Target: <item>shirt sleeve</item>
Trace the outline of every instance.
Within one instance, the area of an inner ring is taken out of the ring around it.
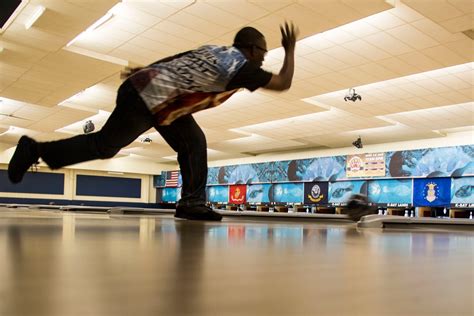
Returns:
[[[268,84],[273,74],[247,62],[230,81],[227,86],[225,90],[231,90],[241,88],[245,88],[251,91],[254,91],[259,88],[263,87]]]

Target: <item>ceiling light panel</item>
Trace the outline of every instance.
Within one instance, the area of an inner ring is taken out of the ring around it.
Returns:
[[[474,119],[474,102],[468,102],[466,103],[458,104],[428,109],[399,113],[385,116],[390,119],[412,127],[421,128],[432,130],[446,129],[461,126],[471,126]]]
[[[156,3],[153,10],[147,12],[140,10],[140,6],[136,7],[131,3],[118,3],[103,16],[95,22],[84,32],[68,43],[68,47],[72,45],[96,51],[102,53],[110,52],[124,43],[161,21],[162,19],[155,15],[148,13],[158,11],[163,6],[167,8],[169,12],[175,11],[168,6],[161,3]]]
[[[248,24],[251,20],[247,18],[241,17],[230,12],[221,9],[213,5],[212,1],[207,2],[196,2],[192,5],[186,8],[186,12],[195,16],[200,17],[208,16],[212,16],[212,22],[222,26],[226,28],[234,29],[238,29],[243,25]]]
[[[301,40],[305,46],[312,47],[315,51],[301,54],[306,59],[331,71],[339,74],[342,78],[347,77],[351,78],[343,81],[327,80],[325,73],[321,74],[316,73],[313,78],[307,77],[312,84],[322,87],[327,91],[336,90],[346,87],[355,79],[360,85],[361,80],[351,73],[356,74],[361,73],[365,82],[383,81],[401,75],[413,73],[413,67],[423,71],[460,63],[464,63],[470,59],[456,54],[449,47],[441,47],[440,42],[436,36],[432,37],[408,23],[423,20],[422,16],[402,4],[397,4],[396,8],[370,16]],[[456,34],[444,34],[442,40],[449,43],[460,39]],[[447,59],[442,59],[443,54],[447,54]],[[431,27],[425,23],[424,28]],[[338,74],[330,74],[335,78]],[[361,30],[360,34],[355,30]]]
[[[32,137],[34,137],[39,134],[38,133],[37,131],[17,126],[10,126],[5,130],[3,127],[2,130],[4,130],[0,135],[0,143],[5,143],[9,144],[16,145],[20,137],[24,135],[28,135]]]
[[[231,108],[227,108],[227,103],[208,111],[203,111],[199,112],[194,115],[201,126],[208,128],[222,128],[227,129],[260,123],[271,120],[276,120],[289,117],[299,116],[305,114],[312,114],[326,110],[324,108],[303,102],[299,100],[289,101],[279,100],[275,99],[268,102],[247,105],[243,103],[239,106]]]
[[[330,109],[332,110],[319,113],[311,114],[262,123],[234,129],[239,132],[250,133],[272,138],[285,140],[297,138],[303,138],[309,135],[314,136],[331,133],[339,133],[343,131],[347,131],[369,127],[377,127],[390,125],[389,123],[375,118],[367,118],[336,109]]]
[[[212,1],[212,5],[222,10],[245,19],[249,19],[250,21],[255,20],[264,16],[270,12],[266,8],[254,4],[249,1],[245,0],[234,0],[232,1]]]
[[[312,137],[304,138],[302,140],[329,147],[348,147],[352,146],[352,141],[359,136],[361,136],[364,145],[395,142],[410,140],[417,137],[425,139],[441,137],[441,135],[430,130],[422,130],[405,126],[398,125],[396,126],[390,126],[351,132],[346,132],[338,134],[331,134],[321,135],[316,138]]]
[[[58,132],[76,135],[79,134],[83,134],[83,127],[85,122],[89,120],[93,122],[95,126],[95,130],[99,130],[103,126],[110,115],[110,112],[99,110],[99,113],[96,114],[86,118],[80,121],[76,122],[73,123],[63,127],[56,130]]]
[[[54,112],[39,121],[35,121],[29,128],[43,132],[53,132],[55,130],[91,116],[91,111],[86,111],[78,110],[70,108],[64,108],[59,106],[52,108]]]
[[[166,156],[171,155],[175,152],[166,144],[157,144],[153,143],[148,145],[145,145],[141,144],[141,146],[136,146],[134,142],[133,145],[122,150],[123,153],[138,155],[143,157],[154,158],[161,156]]]
[[[109,108],[115,105],[116,94],[116,90],[112,87],[101,84],[99,84],[88,88],[61,102],[59,105],[62,106],[94,112],[101,110],[105,108]]]
[[[40,5],[35,7],[31,14],[26,21],[24,25],[26,29],[28,29],[33,26],[33,25],[41,16],[45,11],[47,9],[43,6]]]
[[[308,102],[310,100],[321,103],[347,111],[358,114],[362,114],[361,111],[365,111],[374,115],[384,115],[399,112],[407,111],[413,109],[426,108],[438,106],[471,101],[470,96],[463,93],[463,90],[468,89],[474,90],[474,86],[472,78],[472,69],[474,62],[427,72],[357,87],[355,87],[357,93],[362,96],[362,101],[358,102],[348,102],[344,101],[344,97],[348,90],[341,90],[316,96],[303,100]],[[424,100],[430,101],[427,104]]]
[[[474,9],[471,1],[466,0],[462,1],[437,1],[435,6],[430,2],[419,0],[403,0],[403,2],[419,12],[428,18],[438,23],[452,33],[461,32],[472,27],[472,16]]]
[[[303,143],[292,140],[279,140],[254,134],[249,136],[239,138],[220,142],[215,144],[211,144],[210,146],[215,149],[228,152],[239,152],[244,147],[246,152],[250,152],[270,150],[276,150],[280,148],[296,147],[303,146]]]

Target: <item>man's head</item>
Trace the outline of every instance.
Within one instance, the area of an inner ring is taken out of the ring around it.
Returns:
[[[252,27],[244,27],[235,35],[233,46],[240,49],[245,56],[248,60],[255,63],[259,66],[261,66],[265,56],[267,52],[267,47],[264,35],[256,29]]]

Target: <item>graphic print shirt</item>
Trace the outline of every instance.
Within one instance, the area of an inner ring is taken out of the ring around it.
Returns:
[[[221,104],[240,88],[246,88],[252,91],[267,84],[273,75],[249,63],[243,54],[236,47],[215,46],[207,45],[152,64],[133,74],[130,78],[133,85],[149,109],[154,114],[160,125],[168,125],[179,117]]]

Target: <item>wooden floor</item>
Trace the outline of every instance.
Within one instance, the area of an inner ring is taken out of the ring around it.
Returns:
[[[0,315],[45,315],[49,316],[86,315],[125,315],[129,316],[154,315],[406,315],[474,315],[474,233],[461,231],[357,229],[353,223],[317,224],[231,220],[216,223],[175,220],[170,216],[117,216],[0,208]]]

